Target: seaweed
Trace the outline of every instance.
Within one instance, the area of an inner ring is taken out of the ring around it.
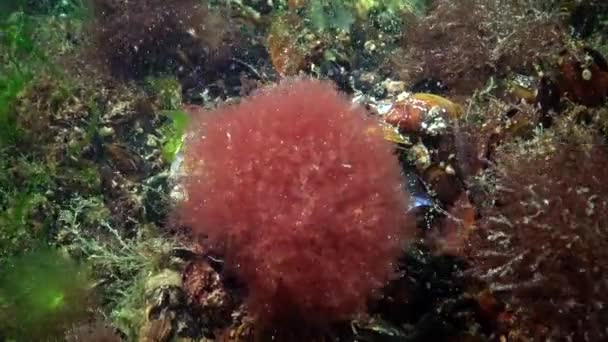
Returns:
[[[13,159],[8,157],[5,151],[0,159],[0,197],[0,244],[0,265],[4,262],[6,258],[21,250],[29,250],[45,240],[50,224],[47,218],[37,215],[39,209],[49,203],[47,193],[53,188],[54,184],[49,168],[44,164],[22,158]]]
[[[185,112],[178,110],[172,111],[164,111],[163,114],[165,116],[170,120],[170,124],[166,125],[164,131],[164,139],[162,149],[163,158],[170,163],[174,161],[177,155],[181,150],[183,145],[186,127],[189,120]]]
[[[109,212],[99,197],[74,197],[68,202],[68,206],[59,213],[58,221],[61,226],[58,238],[72,254],[85,259],[90,263],[94,271],[93,276],[104,285],[100,286],[100,302],[115,325],[130,337],[135,337],[146,318],[146,296],[151,288],[146,288],[148,279],[168,267],[175,267],[170,257],[171,251],[179,246],[176,240],[162,235],[151,227],[141,227],[139,236],[128,239],[110,225]]]
[[[63,336],[64,330],[73,324],[86,317],[90,302],[91,286],[87,266],[77,262],[57,249],[42,247],[34,251],[12,258],[0,276],[0,327],[5,338],[16,338],[20,340],[46,340]]]
[[[0,24],[0,44],[3,48],[0,54],[0,59],[3,63],[0,64],[0,148],[15,143],[19,135],[19,130],[16,124],[13,110],[13,106],[17,97],[34,75],[31,65],[23,62],[29,58],[39,58],[40,54],[35,48],[35,44],[31,37],[33,26],[32,22],[23,12],[15,12]]]
[[[113,76],[124,79],[141,79],[147,76],[160,74],[164,72],[185,73],[194,69],[212,65],[225,58],[230,49],[227,42],[231,34],[228,23],[224,18],[211,12],[204,3],[194,0],[173,0],[169,1],[149,0],[139,0],[124,2],[109,0],[92,0],[93,19],[89,28],[95,45],[95,54],[102,65],[106,66]]]

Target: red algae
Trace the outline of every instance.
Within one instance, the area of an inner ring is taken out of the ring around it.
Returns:
[[[101,65],[106,66],[113,76],[125,79],[139,79],[175,68],[191,69],[193,65],[214,66],[229,56],[230,47],[229,40],[236,40],[233,33],[226,29],[229,25],[227,19],[210,11],[203,2],[195,0],[136,0],[126,1],[104,0],[92,0],[91,4],[95,14],[90,28],[94,44],[94,58],[99,59]]]
[[[249,289],[249,307],[257,317],[267,320],[289,317],[320,323],[349,318],[365,309],[367,300],[391,278],[394,272],[394,262],[401,252],[402,243],[414,235],[416,226],[405,217],[408,202],[400,169],[391,144],[384,140],[373,119],[367,117],[363,109],[353,105],[329,83],[305,79],[287,81],[260,91],[237,105],[223,107],[213,112],[196,111],[185,151],[186,176],[184,180],[187,197],[181,207],[180,216],[198,235],[206,237],[211,246],[225,254],[227,266],[246,283]]]
[[[496,297],[508,305],[512,312],[514,340],[604,341],[608,338],[607,323],[608,283],[604,280],[608,270],[608,253],[606,247],[608,232],[606,224],[608,220],[607,177],[608,154],[601,138],[591,130],[576,131],[570,130],[559,134],[547,133],[531,143],[505,144],[497,149],[495,155],[496,165],[486,170],[481,179],[494,179],[493,191],[482,206],[477,229],[473,231],[467,247],[473,275],[487,284]],[[579,135],[584,135],[589,142],[582,142]]]

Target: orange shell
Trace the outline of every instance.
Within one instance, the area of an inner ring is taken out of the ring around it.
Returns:
[[[461,117],[463,113],[462,107],[458,104],[451,101],[445,98],[434,94],[428,93],[415,93],[411,98],[425,102],[430,108],[435,107],[440,107],[448,114],[449,118],[453,119],[457,119]]]
[[[417,101],[413,103],[403,101],[395,103],[385,118],[386,122],[399,128],[403,133],[418,133],[422,122],[421,117],[423,112],[427,111],[423,102]]]
[[[386,115],[385,120],[388,123],[399,128],[404,133],[420,133],[422,123],[426,115],[434,108],[440,108],[445,115],[450,119],[455,119],[460,118],[463,112],[461,106],[452,102],[447,99],[437,95],[425,93],[416,93],[411,96],[396,102]]]

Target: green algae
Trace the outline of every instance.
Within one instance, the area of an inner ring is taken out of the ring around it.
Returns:
[[[35,48],[35,44],[31,37],[33,29],[33,23],[28,16],[21,12],[15,12],[0,23],[0,31],[4,33],[0,37],[0,45],[3,49],[0,55],[0,60],[4,62],[0,64],[0,148],[15,143],[19,135],[19,129],[16,124],[13,110],[13,106],[18,96],[32,78],[33,74],[32,65],[24,62],[28,56],[35,58],[39,56]]]
[[[171,163],[181,150],[183,143],[187,122],[188,124],[188,117],[184,111],[178,110],[172,111],[164,111],[163,115],[167,117],[171,122],[165,126],[163,130],[163,137],[162,155],[165,161]]]
[[[0,276],[0,322],[0,328],[9,338],[26,341],[50,339],[61,336],[66,328],[85,318],[87,314],[91,284],[86,266],[78,263],[57,249],[42,247],[36,250],[10,259]]]

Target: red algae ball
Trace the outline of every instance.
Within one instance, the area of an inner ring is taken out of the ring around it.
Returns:
[[[374,120],[366,115],[365,111],[337,92],[331,83],[307,79],[287,80],[264,89],[237,105],[227,106],[211,112],[195,111],[185,150],[185,176],[183,184],[187,195],[181,206],[180,216],[193,230],[225,255],[226,266],[247,284],[249,309],[259,318],[268,319],[291,317],[320,323],[349,318],[365,309],[366,301],[391,278],[402,246],[414,233],[415,227],[405,216],[408,203],[400,169],[391,144],[385,141]]]

